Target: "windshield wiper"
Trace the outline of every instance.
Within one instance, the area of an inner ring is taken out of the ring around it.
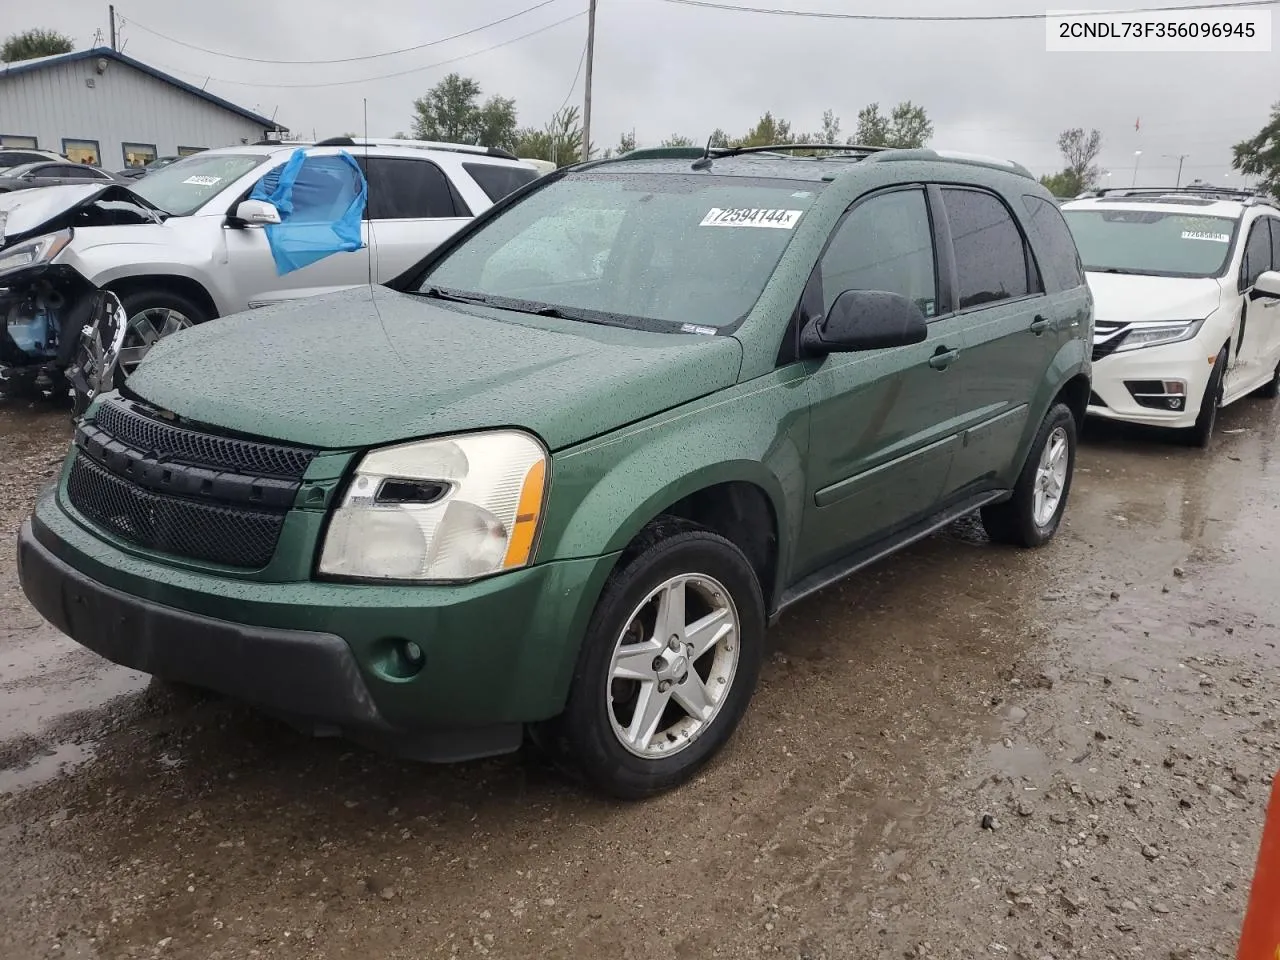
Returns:
[[[1085,268],[1087,272],[1098,272],[1110,274],[1127,275],[1151,275],[1148,271],[1144,271],[1126,268],[1110,267],[1087,267]]]
[[[453,302],[466,303],[489,303],[488,298],[480,294],[458,291],[451,291],[435,286],[431,286],[418,291],[420,295]]]

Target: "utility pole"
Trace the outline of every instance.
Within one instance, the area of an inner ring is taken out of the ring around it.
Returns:
[[[110,30],[109,30],[111,50],[117,50],[117,37],[116,18],[114,5],[109,6]]]
[[[1177,177],[1176,187],[1180,187],[1180,183],[1181,171],[1183,167],[1183,163],[1190,155],[1183,154],[1181,155],[1163,155],[1165,158],[1178,160]]]
[[[588,19],[588,33],[586,53],[584,106],[583,115],[583,146],[581,159],[586,160],[590,158],[593,62],[597,0],[589,0]]]

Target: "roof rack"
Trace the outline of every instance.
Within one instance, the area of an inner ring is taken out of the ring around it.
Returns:
[[[1099,188],[1083,192],[1077,199],[1092,198],[1102,198],[1115,196],[1151,199],[1162,196],[1179,195],[1212,199],[1255,201],[1267,202],[1267,198],[1255,190],[1237,188],[1217,187],[1206,185],[1187,185],[1171,187],[1121,187]]]
[[[473,154],[512,160],[518,159],[515,155],[503,149],[484,146],[420,140],[389,138],[370,138],[339,136],[320,141],[315,146],[347,146],[396,147]]]

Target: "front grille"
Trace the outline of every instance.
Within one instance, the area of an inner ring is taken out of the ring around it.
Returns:
[[[180,557],[234,567],[256,569],[269,564],[288,513],[316,450],[205,432],[183,424],[166,423],[154,418],[146,406],[113,398],[101,404],[92,421],[78,426],[66,493],[72,505],[89,521],[136,546]]]
[[[142,547],[187,558],[238,567],[261,568],[271,560],[284,520],[284,513],[230,507],[150,493],[98,466],[82,453],[77,453],[69,475],[67,493],[73,505],[88,519],[121,538]]]
[[[218,470],[300,480],[316,453],[310,449],[214,435],[161,422],[140,412],[123,401],[112,399],[104,402],[95,415],[94,424],[113,438],[140,451],[152,451],[162,454],[168,459]]]

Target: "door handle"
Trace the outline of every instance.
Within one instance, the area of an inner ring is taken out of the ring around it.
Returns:
[[[945,370],[953,362],[958,358],[959,351],[955,349],[950,349],[943,347],[939,347],[937,352],[929,359],[928,363],[930,367],[936,370]]]
[[[1031,332],[1037,336],[1042,335],[1050,326],[1050,321],[1043,316],[1037,315],[1034,319],[1030,326]]]

